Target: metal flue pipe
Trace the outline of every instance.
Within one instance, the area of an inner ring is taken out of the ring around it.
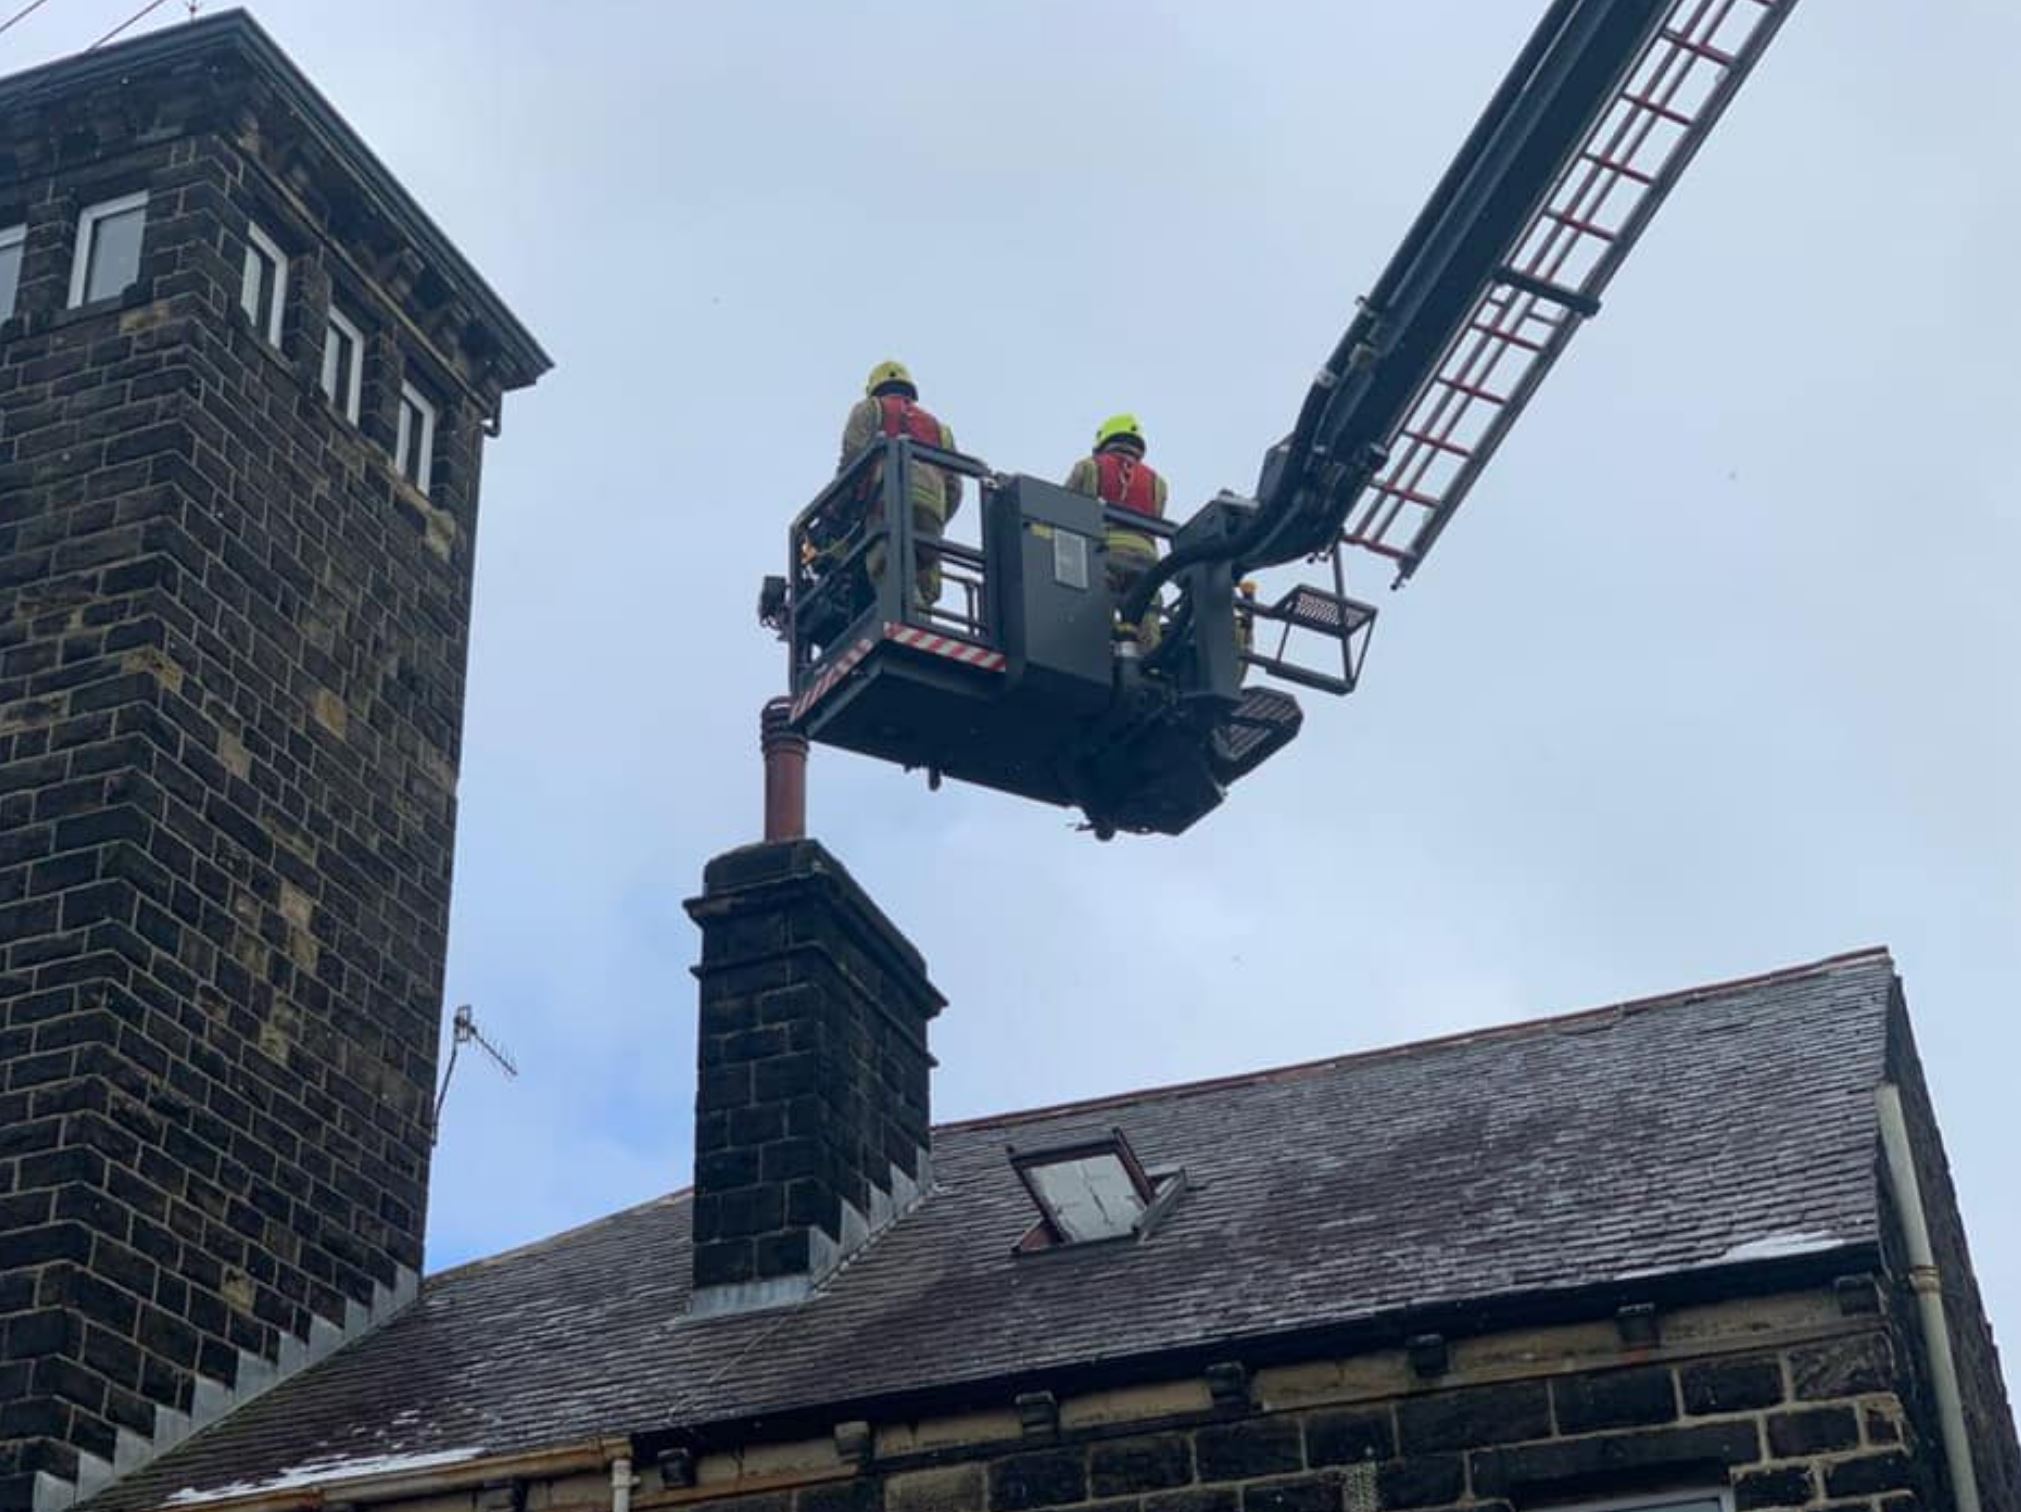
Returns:
[[[791,700],[781,697],[768,701],[761,711],[761,748],[764,766],[764,838],[767,843],[798,840],[806,835],[806,771],[809,741],[790,725]]]

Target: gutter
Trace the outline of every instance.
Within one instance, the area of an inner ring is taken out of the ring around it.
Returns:
[[[394,1502],[461,1490],[499,1481],[550,1479],[566,1474],[610,1470],[614,1512],[629,1512],[632,1481],[630,1441],[620,1437],[588,1440],[551,1449],[507,1455],[463,1459],[424,1469],[330,1478],[298,1486],[266,1490],[254,1489],[238,1495],[196,1495],[177,1500],[173,1492],[149,1504],[166,1512],[306,1512],[310,1509]]]
[[[1890,1185],[1903,1226],[1909,1259],[1909,1284],[1916,1298],[1920,1328],[1930,1364],[1941,1439],[1957,1512],[1980,1512],[1981,1504],[1969,1437],[1964,1419],[1961,1385],[1951,1345],[1943,1291],[1943,1279],[1935,1260],[1899,1087],[1884,1081],[1876,1089],[1880,1131]]]

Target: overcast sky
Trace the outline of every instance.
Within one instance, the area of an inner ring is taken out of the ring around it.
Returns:
[[[2004,0],[1825,0],[1803,5],[1417,581],[1384,609],[1362,691],[1344,703],[1308,696],[1306,734],[1184,839],[1092,842],[1061,813],[816,752],[812,826],[922,947],[952,1004],[936,1027],[936,1114],[958,1117],[1285,1062],[1645,995],[1885,942],[1902,970],[1995,1323],[2021,1380],[2021,1213],[2008,1164],[2021,1031],[2020,467],[2012,444],[2021,322],[2011,271],[2021,227],[2021,12]],[[751,617],[758,579],[782,560],[784,523],[831,471],[842,416],[873,361],[902,356],[965,446],[1005,471],[1062,472],[1105,413],[1134,408],[1183,510],[1254,469],[1536,16],[1542,0],[1212,5],[526,3],[522,0],[265,0],[256,13],[553,351],[558,370],[512,403],[487,460],[449,989],[520,1056],[514,1084],[473,1063],[459,1071],[434,1179],[431,1264],[487,1253],[685,1184],[690,1169],[695,935],[681,909],[709,855],[755,835],[757,707],[783,680],[782,654]],[[133,0],[55,0],[0,41],[0,70],[76,48],[131,10]]]

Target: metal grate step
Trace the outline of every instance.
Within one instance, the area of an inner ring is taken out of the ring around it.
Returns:
[[[1270,688],[1260,687],[1244,689],[1239,704],[1212,736],[1216,777],[1227,784],[1246,774],[1295,737],[1302,724],[1303,714],[1296,700],[1289,695]]]

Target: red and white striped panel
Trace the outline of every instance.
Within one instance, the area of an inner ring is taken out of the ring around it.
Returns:
[[[979,670],[997,672],[1005,670],[1008,660],[1003,653],[954,637],[906,625],[888,623],[882,627],[881,639],[911,649],[936,655]],[[880,640],[875,637],[861,640],[839,656],[792,703],[790,717],[795,723],[858,667]]]
[[[888,624],[884,628],[884,637],[894,643],[947,658],[968,666],[991,671],[1003,671],[1008,661],[1004,654],[961,639],[906,625]]]
[[[824,697],[865,658],[877,643],[874,638],[864,638],[840,656],[804,691],[794,699],[789,716],[793,722],[799,721],[810,708]]]

